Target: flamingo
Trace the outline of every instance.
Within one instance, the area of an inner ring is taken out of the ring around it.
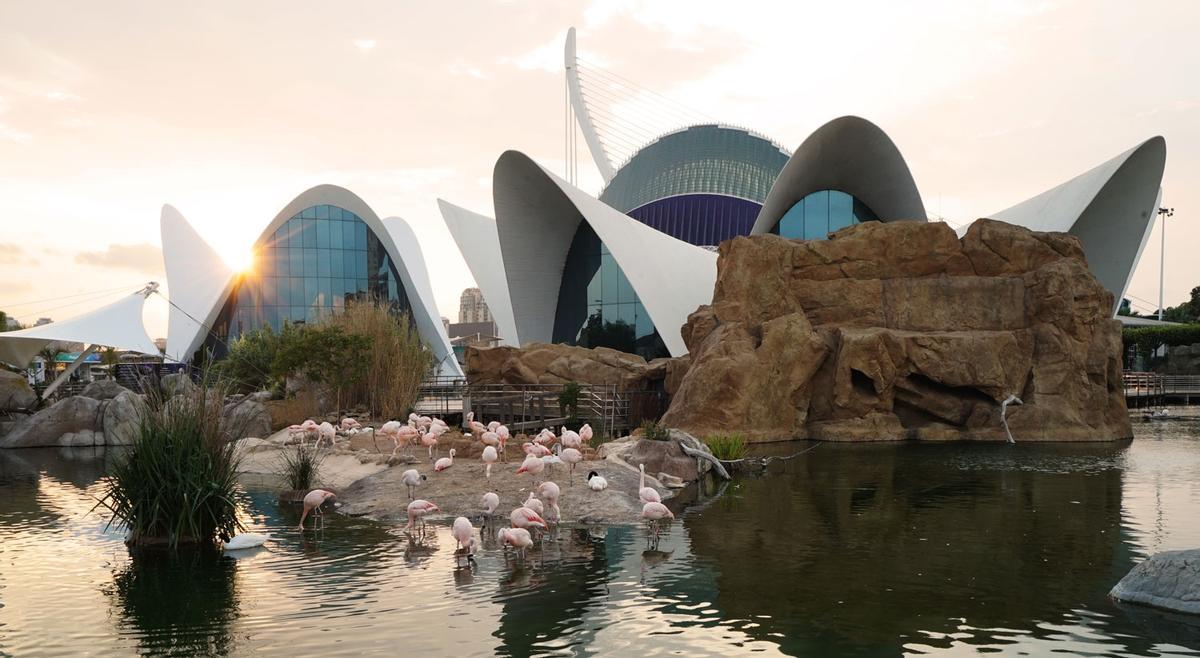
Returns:
[[[421,519],[421,525],[423,529],[424,524],[423,517],[431,512],[440,511],[438,507],[432,502],[421,499],[413,500],[408,506],[407,510],[409,521],[405,530],[411,530],[415,529],[417,520]]]
[[[466,551],[468,557],[472,554],[475,541],[473,537],[473,527],[468,519],[460,516],[455,519],[452,525],[451,533],[458,543],[458,548]]]
[[[302,446],[309,435],[316,433],[318,426],[312,419],[307,419],[300,424],[288,426],[290,437],[294,439],[299,437]]]
[[[654,538],[657,540],[661,529],[659,524],[665,519],[673,519],[674,515],[667,507],[660,502],[648,502],[644,504],[641,514],[641,518],[653,525],[654,531]]]
[[[434,467],[435,472],[440,472],[453,466],[453,458],[457,452],[452,447],[449,452],[449,457],[445,457],[438,459]]]
[[[506,444],[511,437],[509,429],[504,425],[500,425],[495,432],[497,434],[499,441],[499,450],[502,456],[504,455]]]
[[[391,420],[384,423],[378,430],[378,434],[393,441],[397,448],[399,447],[397,436],[402,425],[399,421]]]
[[[640,477],[639,490],[639,499],[644,503],[661,503],[661,497],[658,491],[651,487],[647,487],[645,483],[645,471],[644,464],[639,464]]]
[[[531,454],[526,456],[525,460],[521,464],[516,473],[519,475],[523,473],[528,473],[536,480],[537,476],[541,474],[545,468],[545,464],[541,459]]]
[[[564,427],[563,427],[560,434],[560,440],[563,446],[567,448],[572,448],[577,450],[582,447],[582,443],[581,436],[577,433]]]
[[[510,514],[510,520],[513,527],[518,528],[522,528],[527,530],[532,527],[535,528],[546,529],[547,525],[544,519],[535,511],[525,506],[521,506],[514,509]]]
[[[490,479],[490,472],[493,464],[497,461],[498,457],[497,452],[495,447],[489,445],[484,448],[481,459],[486,465],[485,470],[485,474],[488,479]]]
[[[421,474],[415,469],[408,469],[402,474],[401,479],[403,483],[407,486],[408,493],[410,500],[414,499],[416,489],[428,478]]]
[[[330,447],[334,447],[335,443],[336,431],[332,424],[326,421],[319,424],[317,428],[318,438],[316,443],[316,447],[319,447],[322,442],[328,440]]]
[[[523,505],[525,507],[535,512],[540,516],[544,514],[544,505],[542,501],[536,498],[534,492],[530,491],[528,496]]]
[[[538,494],[544,498],[549,506],[551,514],[546,517],[552,516],[556,524],[560,519],[560,510],[558,504],[558,500],[560,496],[560,489],[557,484],[551,481],[545,481],[537,489]]]
[[[419,431],[409,425],[400,425],[393,435],[393,440],[395,447],[391,456],[395,456],[396,452],[402,447],[406,445],[411,445],[420,435]]]
[[[554,433],[547,428],[543,428],[536,437],[532,440],[539,445],[548,446],[554,443],[556,439]]]
[[[438,435],[432,431],[427,431],[420,435],[420,440],[423,445],[427,446],[430,460],[433,461],[434,451],[438,442]]]
[[[524,557],[525,550],[533,546],[533,541],[529,531],[521,528],[501,528],[497,533],[497,540],[505,547],[511,546],[519,552],[520,557]]]
[[[499,449],[500,443],[500,439],[498,434],[491,431],[487,431],[482,434],[480,441],[488,446],[493,446]]]
[[[487,492],[482,497],[482,501],[485,513],[489,517],[493,515],[500,503],[500,500],[498,494],[494,492]]]
[[[323,527],[323,514],[321,507],[327,500],[337,498],[333,492],[319,489],[315,489],[306,494],[303,500],[303,510],[298,529],[303,533],[305,519],[310,512],[314,510],[317,517],[321,519],[321,524]],[[314,519],[314,529],[317,525],[317,521]]]
[[[544,445],[536,443],[530,443],[528,442],[523,444],[523,449],[525,453],[540,458],[551,454],[551,450]]]
[[[606,479],[594,471],[590,471],[587,477],[587,485],[594,491],[602,491],[607,488],[608,484]]]
[[[585,423],[580,429],[578,433],[580,437],[583,442],[590,442],[593,437],[593,430],[590,424]]]
[[[562,461],[568,463],[570,466],[570,478],[569,482],[573,484],[573,470],[576,464],[583,460],[583,455],[578,449],[567,447],[569,448],[562,448],[560,443],[560,446],[558,456]]]
[[[492,421],[487,424],[487,430],[494,432],[501,424],[500,422],[496,421]]]
[[[340,423],[340,426],[343,431],[348,431],[354,429],[361,429],[361,423],[355,419],[350,417],[343,417]]]
[[[487,427],[481,423],[472,420],[468,424],[468,428],[470,433],[474,436],[481,436],[485,432],[489,431]]]

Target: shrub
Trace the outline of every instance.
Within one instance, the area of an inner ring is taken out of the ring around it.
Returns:
[[[1124,329],[1122,335],[1125,348],[1135,347],[1138,354],[1147,360],[1160,347],[1164,345],[1169,346],[1188,345],[1200,343],[1200,324],[1186,324],[1188,325],[1131,327]]]
[[[237,483],[238,462],[233,444],[223,440],[220,423],[224,391],[222,386],[200,386],[194,394],[180,395],[164,400],[148,394],[147,407],[140,413],[138,434],[128,452],[114,463],[103,483],[103,494],[95,507],[105,507],[110,513],[109,524],[129,530],[131,544],[153,545],[165,543],[174,548],[181,544],[212,543],[217,537],[228,538],[243,528],[238,515],[245,498]]]
[[[282,478],[288,490],[310,490],[318,480],[320,468],[323,458],[314,447],[299,445],[291,450],[285,450],[282,454],[277,474]]]
[[[712,454],[718,459],[724,461],[732,461],[744,458],[747,453],[747,442],[743,434],[736,433],[711,435],[703,439]]]
[[[340,371],[330,383],[339,387],[344,395],[339,395],[339,400],[350,405],[366,406],[374,416],[381,418],[403,418],[416,403],[421,382],[432,373],[435,365],[432,351],[424,344],[408,313],[397,313],[388,305],[378,300],[358,302],[350,302],[344,311],[325,318],[323,322],[339,328],[349,336],[362,337],[366,346],[361,364],[354,366],[354,371]]]
[[[273,369],[273,363],[282,340],[295,334],[296,330],[289,324],[277,335],[269,324],[262,328],[244,333],[230,343],[227,356],[213,365],[214,373],[230,385],[237,392],[247,393],[272,388],[281,384],[282,380]]]
[[[560,409],[568,418],[577,422],[578,416],[579,404],[582,393],[582,387],[580,383],[576,381],[570,381],[563,385],[558,397],[558,401]]]
[[[641,426],[643,437],[650,440],[661,441],[669,441],[670,437],[669,428],[660,425],[653,421],[645,421]]]

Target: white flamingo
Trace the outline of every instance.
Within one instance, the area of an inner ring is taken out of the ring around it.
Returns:
[[[544,505],[542,501],[535,497],[534,491],[530,491],[527,498],[523,504],[523,506],[535,512],[541,517],[544,513]]]
[[[558,457],[564,462],[570,464],[569,479],[569,484],[573,484],[573,470],[576,464],[583,460],[583,455],[578,449],[572,448],[562,448],[560,443]]]
[[[410,500],[414,500],[416,490],[423,482],[427,480],[426,476],[421,474],[415,469],[408,469],[402,474],[401,479],[406,486]]]
[[[468,557],[472,555],[474,547],[475,541],[473,537],[473,527],[468,519],[460,516],[455,519],[452,525],[451,534],[457,540],[459,550],[465,550]]]
[[[441,472],[453,466],[453,458],[457,452],[452,447],[449,452],[449,456],[438,459],[434,467],[435,472]]]
[[[645,469],[644,464],[639,464],[640,477],[639,488],[639,499],[644,503],[661,503],[661,497],[658,491],[651,487],[647,487],[645,483]]]
[[[406,527],[407,531],[415,529],[417,521],[420,520],[422,529],[424,526],[423,516],[435,511],[440,511],[437,505],[429,501],[418,499],[413,501],[408,505],[407,510],[409,521]]]
[[[485,474],[488,479],[490,479],[490,473],[492,466],[498,459],[497,451],[495,447],[489,445],[484,448],[481,458],[485,465]]]
[[[487,492],[482,497],[482,503],[484,507],[485,514],[490,517],[494,514],[500,503],[500,500],[498,494],[494,492]]]
[[[557,484],[551,481],[547,481],[539,485],[537,489],[538,495],[542,496],[549,506],[550,514],[546,515],[548,521],[551,517],[556,524],[561,518],[558,502],[560,495],[560,489]]]
[[[332,424],[326,421],[319,424],[317,427],[318,438],[316,443],[316,447],[320,447],[321,443],[327,440],[331,448],[335,446],[336,431]]]

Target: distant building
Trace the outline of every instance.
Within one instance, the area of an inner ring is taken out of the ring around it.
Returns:
[[[444,328],[448,334],[450,325],[450,321],[447,317],[443,316],[440,318]]]
[[[492,322],[493,318],[479,288],[467,288],[462,293],[460,299],[459,323],[475,323]]]
[[[17,330],[21,329],[22,327],[19,321],[15,318],[11,316],[7,316],[5,319],[6,329],[10,331]]]
[[[36,321],[34,326],[40,326],[50,324],[54,321],[48,317],[41,317]]]

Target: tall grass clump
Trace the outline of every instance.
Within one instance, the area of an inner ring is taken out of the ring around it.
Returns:
[[[298,445],[294,449],[286,450],[282,453],[277,473],[284,482],[287,489],[294,491],[308,491],[314,487],[318,479],[323,456],[319,455],[316,448],[302,445]]]
[[[733,461],[743,459],[747,453],[747,442],[743,434],[736,433],[713,435],[706,437],[704,441],[713,456],[722,461]]]
[[[648,420],[641,425],[642,435],[644,439],[659,441],[667,441],[671,440],[669,428],[665,426],[660,425],[656,422]]]
[[[382,300],[350,301],[343,312],[334,314],[324,319],[321,323],[340,328],[346,335],[365,338],[369,346],[359,375],[345,382],[341,400],[368,407],[373,416],[381,418],[403,418],[416,402],[421,382],[432,373],[435,364],[432,352],[422,340],[408,313],[397,313]]]
[[[110,515],[109,523],[129,531],[128,543],[135,545],[166,545],[173,548],[180,545],[212,543],[218,537],[226,539],[243,529],[238,515],[245,498],[237,483],[238,460],[233,443],[223,440],[221,422],[223,394],[220,387],[210,388],[202,385],[192,392],[164,399],[161,395],[148,394],[146,407],[140,412],[138,434],[128,452],[114,462],[103,484],[103,494],[96,506],[106,508]]]

